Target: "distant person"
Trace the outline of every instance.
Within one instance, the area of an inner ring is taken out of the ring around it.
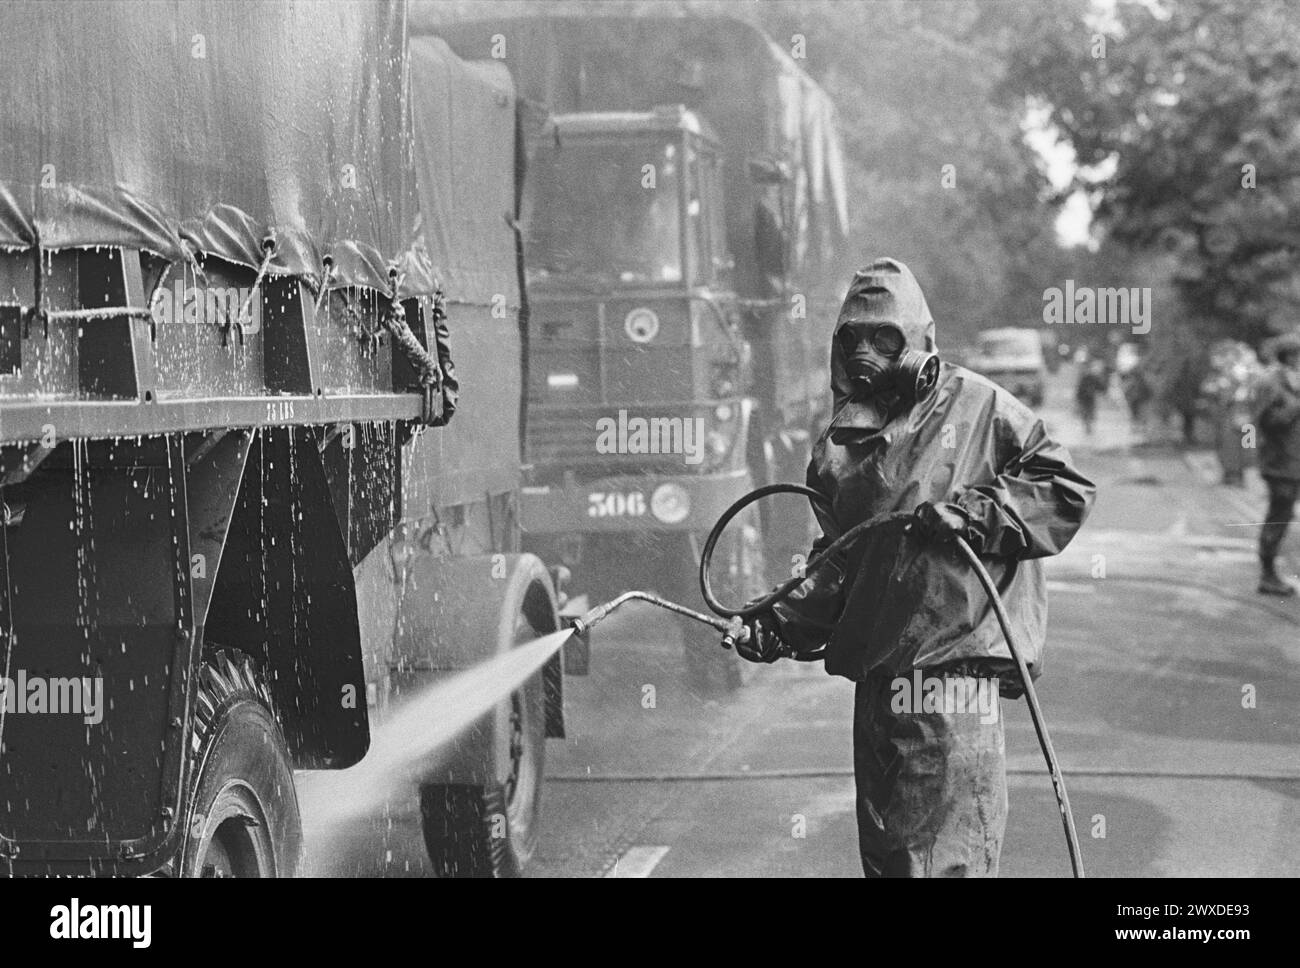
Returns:
[[[1131,424],[1135,432],[1145,431],[1147,417],[1147,407],[1155,393],[1143,366],[1139,363],[1120,377],[1124,395],[1129,411]]]
[[[1221,340],[1213,346],[1210,356],[1210,372],[1202,386],[1202,394],[1213,413],[1216,437],[1216,451],[1222,471],[1224,485],[1239,487],[1244,486],[1244,472],[1247,465],[1248,449],[1243,446],[1243,428],[1252,421],[1251,408],[1252,394],[1260,373],[1260,366],[1254,350],[1245,343],[1234,340]]]
[[[1181,434],[1184,445],[1190,447],[1196,445],[1196,426],[1198,409],[1202,401],[1201,389],[1206,367],[1203,357],[1196,353],[1180,352],[1166,372],[1167,376],[1162,395],[1168,406],[1176,412],[1181,422]]]
[[[1096,416],[1098,397],[1105,394],[1108,384],[1105,365],[1100,359],[1089,359],[1083,366],[1075,389],[1075,398],[1084,427],[1086,435],[1092,436]]]
[[[1260,472],[1267,485],[1269,497],[1266,519],[1261,529],[1259,543],[1261,577],[1258,590],[1262,595],[1293,596],[1296,592],[1296,587],[1281,578],[1276,571],[1276,557],[1293,516],[1295,503],[1300,491],[1300,333],[1288,333],[1275,342],[1276,363],[1265,373],[1259,385],[1255,411],[1260,436],[1259,459]]]

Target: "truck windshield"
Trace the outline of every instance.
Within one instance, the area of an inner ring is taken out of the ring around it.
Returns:
[[[562,276],[588,277],[605,284],[647,284],[682,281],[681,238],[679,228],[679,148],[675,143],[642,139],[620,143],[568,140],[558,147],[551,141],[539,147],[529,164],[523,215],[529,282]]]

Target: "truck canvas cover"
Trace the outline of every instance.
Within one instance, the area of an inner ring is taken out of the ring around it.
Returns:
[[[517,483],[520,475],[520,387],[522,363],[518,316],[521,300],[514,221],[519,205],[519,176],[516,137],[517,118],[513,82],[503,64],[489,61],[461,61],[438,37],[420,36],[410,40],[411,81],[415,146],[424,242],[448,295],[453,352],[461,385],[460,408],[453,422],[433,432],[432,446],[424,448],[414,459],[431,461],[428,474],[414,476],[409,500],[419,505],[459,503]],[[425,481],[436,491],[431,495],[420,492]]]
[[[415,37],[410,45],[415,137],[415,162],[420,191],[423,233],[430,257],[453,301],[489,307],[498,296],[510,307],[518,307],[519,294],[512,222],[516,210],[514,86],[504,65],[488,61],[463,61],[436,37]]]
[[[253,268],[261,264],[263,239],[274,236],[277,250],[269,271],[318,280],[325,254],[334,257],[337,286],[364,286],[388,293],[390,264],[401,266],[401,298],[432,292],[433,269],[414,257],[417,207],[410,153],[403,3],[235,3],[195,0],[177,6],[132,2],[6,3],[0,35],[0,84],[6,93],[0,115],[0,248],[13,249],[115,246],[146,250],[173,262],[183,257],[182,239],[200,252]]]

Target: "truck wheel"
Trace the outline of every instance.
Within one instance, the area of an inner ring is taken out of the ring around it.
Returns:
[[[302,831],[289,753],[266,686],[257,674],[252,660],[240,651],[231,650],[214,653],[200,669],[192,743],[191,794],[187,799],[187,832],[179,866],[183,877],[291,877],[296,873],[301,852]]]
[[[762,535],[756,518],[745,513],[733,526],[737,533],[727,538],[725,547],[721,546],[715,551],[712,571],[715,593],[724,604],[740,604],[765,593]],[[721,633],[687,618],[683,621],[684,663],[687,685],[695,691],[706,695],[733,692],[746,683],[753,665],[720,645]],[[700,597],[697,588],[692,598]]]
[[[543,679],[539,672],[501,704],[495,715],[493,782],[487,786],[457,785],[425,785],[421,790],[421,810],[424,839],[431,864],[439,877],[519,877],[535,850],[538,841],[545,747],[545,697]],[[514,645],[519,645],[538,637],[539,633],[521,609],[515,626]]]

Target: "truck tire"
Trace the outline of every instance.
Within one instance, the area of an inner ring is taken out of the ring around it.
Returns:
[[[539,672],[503,702],[497,714],[498,726],[493,741],[492,782],[487,785],[426,785],[421,788],[421,817],[426,848],[431,865],[438,877],[519,877],[537,847],[545,753],[545,690],[542,676]],[[540,636],[522,608],[516,622],[513,644],[517,646]]]
[[[181,877],[293,877],[297,871],[302,847],[302,831],[290,756],[266,686],[247,654],[227,649],[211,655],[200,668],[192,742],[191,791],[186,800],[186,833],[179,864]]]

